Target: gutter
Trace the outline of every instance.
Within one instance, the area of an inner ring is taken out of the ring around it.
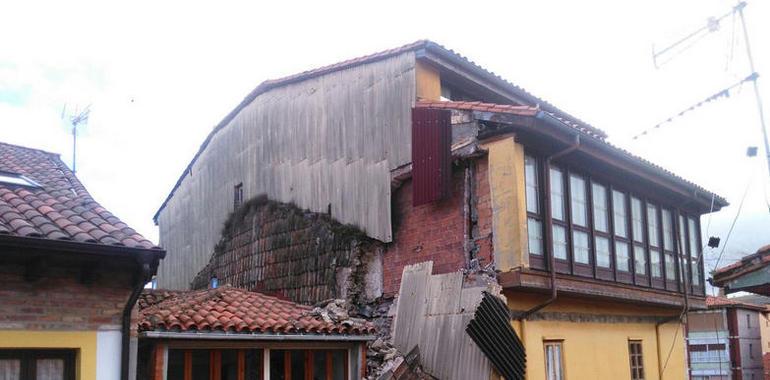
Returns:
[[[138,267],[134,275],[134,281],[132,291],[122,311],[121,332],[121,380],[129,380],[130,364],[131,314],[135,304],[143,290],[145,285],[156,271],[161,257],[154,257],[151,255],[145,254],[137,256],[137,261]]]
[[[165,339],[211,340],[268,341],[318,341],[357,342],[372,341],[378,338],[374,335],[324,335],[302,334],[270,334],[262,333],[258,334],[228,333],[221,333],[211,332],[207,333],[193,332],[146,331],[139,334],[142,338]]]
[[[558,296],[558,292],[556,284],[555,258],[552,248],[552,237],[551,212],[550,195],[551,191],[550,186],[550,164],[552,160],[559,158],[579,149],[581,143],[580,134],[576,134],[574,143],[566,148],[547,157],[545,161],[544,172],[544,190],[545,196],[543,197],[545,205],[544,210],[545,214],[543,219],[545,236],[544,246],[549,253],[549,266],[551,294],[550,298],[544,302],[526,311],[517,318],[524,321],[533,314],[554,302]]]

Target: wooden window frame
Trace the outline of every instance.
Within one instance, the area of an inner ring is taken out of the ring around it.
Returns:
[[[52,359],[62,359],[64,364],[63,372],[63,378],[66,380],[75,380],[76,372],[76,364],[77,354],[76,350],[70,349],[0,349],[0,359],[7,360],[12,360],[16,359],[20,361],[20,379],[34,379],[36,376],[36,364],[37,360]]]
[[[633,190],[627,186],[616,185],[613,180],[599,173],[595,175],[566,163],[554,165],[545,161],[541,155],[527,149],[524,155],[534,162],[537,185],[537,200],[538,212],[527,211],[527,224],[530,219],[539,223],[542,236],[542,255],[529,253],[531,269],[548,270],[548,260],[554,252],[555,241],[553,232],[555,225],[564,228],[567,247],[567,259],[554,258],[556,272],[558,273],[663,290],[674,292],[684,292],[684,273],[696,268],[700,286],[691,285],[689,291],[703,296],[705,289],[702,269],[698,269],[688,248],[691,244],[689,223],[691,218],[695,221],[696,232],[700,237],[700,221],[698,217],[688,213],[642,189]],[[561,176],[562,188],[563,221],[555,219],[548,208],[552,207],[552,188],[546,193],[545,180],[550,181],[551,169],[558,170]],[[586,227],[573,224],[573,176],[579,177],[585,186],[586,216]],[[595,229],[594,185],[600,185],[605,192],[607,231],[599,231]],[[676,239],[679,228],[679,214],[685,217],[685,230],[680,232],[686,247],[679,248],[678,242],[674,242],[673,250],[666,247],[663,222],[664,210],[671,214],[672,230]],[[580,263],[575,260],[574,237],[575,232],[585,233],[588,238],[589,264]],[[625,213],[626,237],[618,236],[615,231],[615,192],[622,194]],[[602,237],[608,240],[610,255],[610,268],[597,266],[597,243]],[[615,243],[625,244],[628,248],[629,271],[618,270],[618,248]],[[641,234],[634,232],[634,216],[633,205],[635,200],[639,200],[640,212]],[[652,254],[658,255],[660,277],[652,277]],[[666,257],[673,261],[675,273],[672,279],[666,271]],[[644,274],[637,273],[637,253],[643,255],[640,259],[644,264]],[[654,217],[654,231],[650,231],[650,217]],[[648,206],[655,210],[651,215],[648,211]],[[649,235],[654,232],[657,237]]]
[[[530,260],[530,266],[534,268],[545,270],[547,268],[546,261],[546,255],[550,250],[546,243],[545,237],[546,233],[545,229],[546,227],[545,218],[543,214],[545,202],[544,198],[543,177],[543,163],[541,158],[535,155],[525,152],[525,181],[526,183],[526,159],[531,158],[535,164],[535,176],[537,183],[536,187],[537,203],[538,212],[531,212],[527,206],[527,201],[525,198],[525,208],[527,216],[527,248]],[[540,225],[541,239],[541,254],[532,253],[529,242],[529,218],[537,221]],[[527,197],[527,184],[525,183],[525,197]]]
[[[629,339],[628,344],[629,364],[630,370],[631,380],[644,380],[645,378],[643,347],[643,342],[640,340]],[[637,359],[635,364],[634,359]],[[634,347],[637,349],[632,349]]]

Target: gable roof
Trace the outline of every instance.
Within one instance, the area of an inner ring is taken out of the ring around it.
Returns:
[[[12,176],[22,176],[35,182],[32,186],[14,184],[0,181],[0,237],[4,236],[64,242],[88,243],[98,245],[155,250],[159,253],[164,252],[112,214],[95,201],[75,175],[64,163],[57,154],[35,149],[0,142],[0,171]]]
[[[711,279],[708,281],[714,286],[725,288],[726,292],[746,291],[764,295],[770,295],[770,283],[762,282],[766,275],[763,276],[761,270],[766,271],[770,264],[770,245],[766,245],[758,249],[756,253],[742,257],[740,261],[731,264],[717,269],[711,273]],[[731,282],[756,276],[755,273],[761,276],[741,285],[747,287],[733,290]]]
[[[256,334],[293,334],[344,335],[369,335],[375,332],[373,324],[367,321],[326,321],[313,313],[313,308],[260,293],[227,286],[218,288],[194,291],[180,291],[148,290],[141,295],[139,301],[139,331],[178,332],[210,332]]]
[[[157,223],[159,214],[165,207],[185,178],[191,171],[193,165],[208,145],[216,133],[224,127],[245,107],[261,94],[273,89],[313,78],[330,73],[385,59],[408,52],[422,53],[427,51],[454,63],[503,89],[513,96],[518,97],[538,106],[545,111],[551,113],[561,121],[576,128],[583,128],[591,131],[598,137],[602,139],[606,138],[606,133],[586,123],[545,101],[531,94],[522,88],[485,69],[474,62],[450,49],[429,40],[419,40],[402,46],[351,59],[277,79],[266,80],[260,84],[253,90],[230,112],[216,125],[206,138],[153,217],[153,220]]]

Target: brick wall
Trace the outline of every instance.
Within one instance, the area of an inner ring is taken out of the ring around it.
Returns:
[[[94,283],[87,285],[79,283],[80,271],[76,268],[50,267],[42,278],[34,282],[24,281],[24,267],[20,265],[1,265],[0,272],[0,330],[112,330],[120,328],[122,311],[130,294],[130,276],[129,271],[101,273]]]
[[[383,259],[383,289],[385,294],[395,295],[399,290],[402,273],[404,266],[426,261],[433,261],[433,275],[457,271],[465,267],[466,254],[464,250],[466,233],[465,209],[465,172],[463,166],[453,165],[453,173],[451,181],[451,196],[441,201],[412,207],[412,181],[407,179],[393,194],[394,199],[393,206],[397,225],[392,243],[387,246]],[[487,161],[485,157],[471,161],[475,168],[474,197],[477,215],[473,236],[478,248],[476,256],[484,266],[492,261],[492,230],[490,194],[487,173]]]

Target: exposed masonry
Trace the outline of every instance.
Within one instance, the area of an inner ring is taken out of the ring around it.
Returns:
[[[228,217],[223,229],[221,237],[208,264],[194,279],[191,285],[192,290],[206,288],[212,277],[216,277],[220,283],[270,294],[279,294],[295,302],[306,304],[314,304],[325,300],[343,298],[361,306],[381,296],[381,243],[369,238],[358,229],[352,226],[340,224],[327,215],[303,210],[293,205],[271,201],[263,194],[246,202]]]

